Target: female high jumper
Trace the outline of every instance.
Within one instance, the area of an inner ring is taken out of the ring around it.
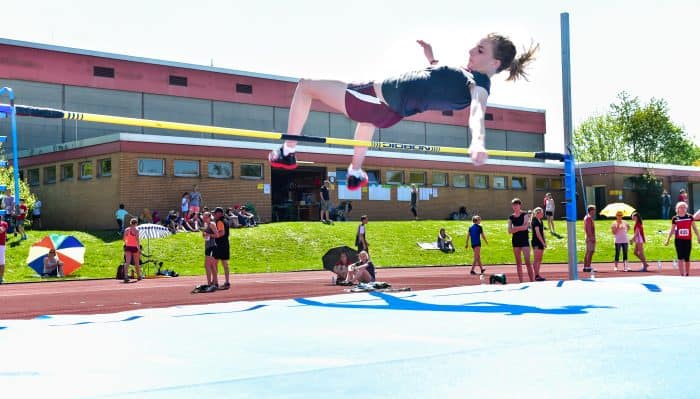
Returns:
[[[422,70],[410,72],[380,81],[352,84],[339,81],[303,79],[299,81],[291,104],[288,122],[288,134],[300,135],[309,114],[312,100],[318,100],[358,122],[354,136],[355,140],[371,141],[375,128],[388,128],[406,117],[429,110],[445,111],[450,110],[460,110],[470,106],[469,126],[472,133],[470,156],[475,165],[482,165],[488,157],[485,147],[485,129],[484,120],[491,83],[490,78],[501,71],[508,70],[508,81],[513,81],[521,77],[526,77],[525,67],[532,61],[539,45],[532,45],[516,58],[516,47],[509,38],[496,34],[490,34],[478,42],[470,51],[467,65],[459,67],[442,66],[434,56],[431,45],[421,40],[416,41],[422,47],[429,66]],[[361,168],[368,147],[356,146],[347,177],[347,189],[356,190],[368,184],[367,174]],[[297,141],[287,140],[279,150],[272,151],[269,155],[270,166],[290,170],[296,168],[295,150]]]

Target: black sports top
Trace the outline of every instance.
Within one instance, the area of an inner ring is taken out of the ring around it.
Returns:
[[[410,72],[382,81],[382,93],[385,100],[392,109],[404,117],[410,116],[428,110],[438,110],[442,111],[463,109],[469,106],[472,100],[469,85],[474,84],[483,88],[490,94],[490,78],[486,75],[476,71],[470,72],[463,69],[444,66],[438,66]]]

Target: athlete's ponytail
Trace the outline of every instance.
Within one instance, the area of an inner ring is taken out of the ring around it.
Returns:
[[[493,43],[494,57],[502,63],[497,70],[497,73],[507,69],[509,74],[507,81],[514,81],[521,77],[527,80],[527,74],[526,69],[527,65],[535,59],[535,54],[539,48],[539,44],[532,43],[528,49],[523,49],[522,53],[516,58],[516,50],[515,46],[509,38],[495,33],[491,33],[486,37]]]

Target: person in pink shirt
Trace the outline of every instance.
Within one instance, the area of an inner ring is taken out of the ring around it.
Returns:
[[[623,212],[619,211],[616,214],[616,218],[611,227],[612,234],[614,235],[615,250],[614,271],[618,271],[618,264],[621,250],[622,252],[624,267],[624,272],[628,271],[628,232],[630,228],[629,224],[623,220]]]
[[[644,232],[642,219],[638,212],[634,212],[631,216],[635,223],[633,230],[633,236],[629,243],[634,245],[634,255],[638,257],[642,262],[643,266],[641,271],[646,272],[649,266],[646,259],[644,252],[644,245],[646,242]]]
[[[5,216],[0,216],[0,284],[2,284],[4,276],[5,268],[5,254],[7,235],[8,223],[3,220]]]

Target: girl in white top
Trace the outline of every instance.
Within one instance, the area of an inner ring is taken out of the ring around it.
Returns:
[[[618,271],[618,266],[620,251],[623,253],[624,271],[628,271],[628,241],[629,243],[628,232],[630,228],[628,223],[622,220],[623,214],[622,212],[616,212],[616,218],[611,227],[612,233],[614,236],[615,248],[614,271]]]
[[[547,218],[548,223],[548,227],[552,235],[556,234],[553,221],[555,209],[555,203],[551,193],[547,193],[545,203],[545,215]]]

